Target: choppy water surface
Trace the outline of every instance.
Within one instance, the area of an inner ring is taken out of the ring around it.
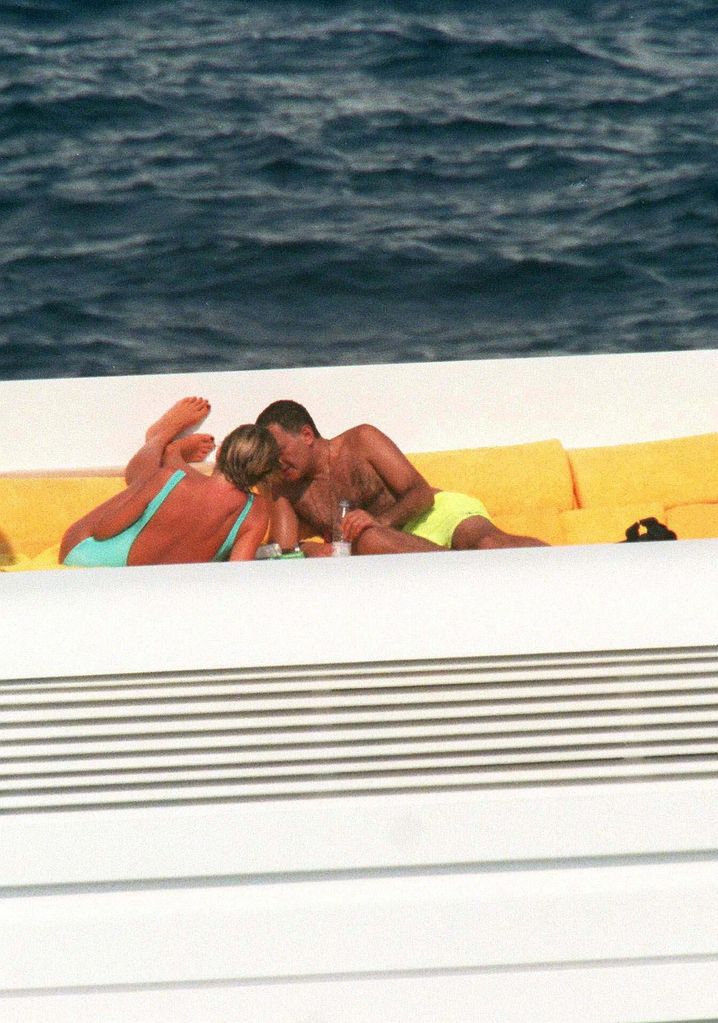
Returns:
[[[718,9],[712,0],[518,2],[508,5],[393,3],[86,2],[18,0],[0,7],[0,378],[82,375],[711,347],[718,343],[717,255]]]

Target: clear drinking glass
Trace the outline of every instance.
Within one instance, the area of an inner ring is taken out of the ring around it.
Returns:
[[[338,502],[333,531],[332,556],[351,556],[351,543],[344,538],[343,531],[343,523],[345,518],[351,507],[350,501],[342,499]]]

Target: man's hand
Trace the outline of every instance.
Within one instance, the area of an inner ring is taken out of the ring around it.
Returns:
[[[377,520],[367,512],[361,509],[354,509],[349,511],[343,520],[342,526],[342,530],[344,538],[352,543],[356,541],[366,528],[378,525]]]
[[[299,545],[305,556],[309,558],[318,557],[331,557],[333,553],[332,543],[325,543],[312,540],[301,541]]]

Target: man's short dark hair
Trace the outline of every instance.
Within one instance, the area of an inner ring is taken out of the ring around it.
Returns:
[[[304,426],[309,426],[317,438],[321,436],[311,416],[305,407],[292,400],[282,399],[273,402],[260,413],[256,420],[256,425],[266,428],[272,424],[277,425],[287,432],[294,434],[299,433]]]

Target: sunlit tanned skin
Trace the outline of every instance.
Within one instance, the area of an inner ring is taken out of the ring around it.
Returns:
[[[268,407],[256,420],[271,432],[279,444],[282,478],[275,490],[274,538],[285,547],[290,547],[307,537],[323,536],[323,542],[301,543],[307,556],[325,556],[332,553],[331,542],[339,499],[346,499],[352,507],[343,522],[343,536],[352,543],[353,553],[366,554],[442,551],[448,549],[423,538],[401,531],[401,526],[432,507],[436,490],[420,475],[393,441],[375,427],[365,424],[354,427],[330,439],[322,438],[308,422],[291,429],[272,420],[274,407],[288,403],[278,402]],[[504,533],[485,518],[477,515],[464,520],[454,531],[451,547],[456,550],[545,545],[535,538]]]
[[[191,465],[204,459],[216,445],[209,434],[178,435],[198,425],[209,413],[210,405],[204,398],[188,397],[176,403],[148,429],[144,445],[128,463],[125,474],[126,489],[102,504],[72,525],[64,535],[60,550],[60,561],[87,536],[102,541],[120,534],[139,518],[151,500],[178,468],[186,473],[133,543],[127,561],[131,565],[200,562],[211,562],[247,501],[247,494],[216,469],[208,476]],[[269,521],[271,501],[258,493],[232,547],[229,560],[251,560],[263,540]],[[272,444],[274,464],[276,472],[276,450]]]

